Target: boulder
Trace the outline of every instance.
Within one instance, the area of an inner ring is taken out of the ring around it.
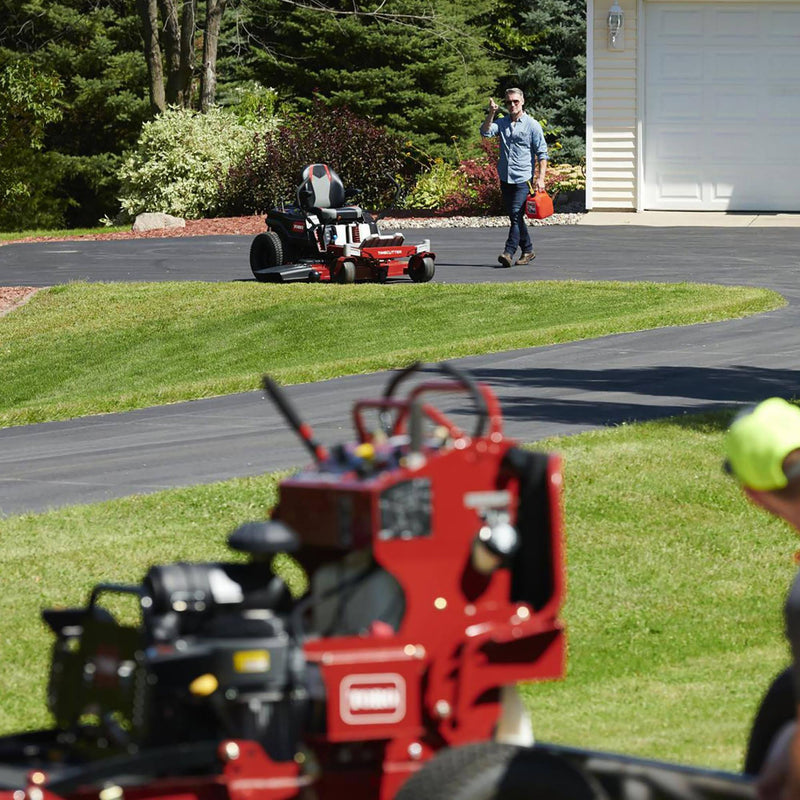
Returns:
[[[132,228],[134,232],[139,232],[167,228],[182,228],[186,226],[185,220],[165,213],[155,213],[150,212],[137,215]]]

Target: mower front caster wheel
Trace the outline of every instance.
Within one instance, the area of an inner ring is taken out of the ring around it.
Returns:
[[[434,260],[431,256],[426,256],[421,258],[417,257],[413,258],[409,265],[409,274],[413,282],[428,282],[434,277],[435,269]]]
[[[343,261],[337,274],[337,279],[339,283],[347,284],[351,284],[355,282],[356,272],[356,264],[352,261]]]

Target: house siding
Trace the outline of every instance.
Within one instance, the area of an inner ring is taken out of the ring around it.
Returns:
[[[608,50],[607,16],[610,2],[589,4],[590,21],[589,78],[590,99],[587,116],[587,159],[590,178],[587,188],[587,207],[594,209],[635,210],[637,206],[637,165],[639,157],[637,97],[637,76],[638,28],[636,0],[619,0],[625,16],[623,50]]]

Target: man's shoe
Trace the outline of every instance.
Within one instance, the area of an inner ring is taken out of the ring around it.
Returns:
[[[499,255],[497,260],[500,266],[509,268],[512,267],[512,255],[504,252]]]
[[[523,252],[517,260],[516,262],[516,266],[523,266],[528,264],[535,258],[535,254],[532,250],[531,252]]]

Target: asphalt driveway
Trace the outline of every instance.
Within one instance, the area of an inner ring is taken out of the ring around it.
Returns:
[[[530,267],[507,271],[493,267],[504,233],[497,229],[447,229],[426,231],[438,256],[436,280],[443,282],[558,279],[685,281],[766,286],[780,291],[790,302],[786,308],[742,320],[605,337],[600,339],[464,359],[457,362],[496,389],[505,412],[508,434],[525,441],[597,427],[756,400],[772,394],[800,395],[799,293],[800,231],[796,228],[739,228],[604,226],[549,226],[536,231],[537,258]],[[10,514],[255,474],[306,462],[309,457],[271,406],[256,392],[118,414],[0,430],[0,514]],[[250,237],[219,237],[192,239],[48,243],[0,246],[0,285],[44,286],[70,281],[251,280],[247,260]],[[322,441],[331,443],[349,438],[349,410],[354,399],[380,393],[386,375],[353,376],[287,390]],[[421,231],[407,231],[407,240],[421,239]]]

